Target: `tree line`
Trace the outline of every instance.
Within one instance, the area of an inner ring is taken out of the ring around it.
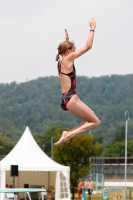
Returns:
[[[91,133],[87,133],[81,134],[80,142],[82,141],[82,135],[87,137],[91,138],[90,142],[89,140],[89,145],[85,147],[84,142],[80,143],[82,149],[82,150],[88,148],[90,149],[90,146],[93,146],[96,151],[91,152],[93,156],[106,157],[106,156],[111,157],[124,157],[125,155],[125,127],[121,127],[121,129],[115,133],[113,140],[109,144],[108,139],[107,139],[102,135],[98,135]],[[37,143],[44,152],[50,157],[52,156],[53,151],[55,152],[57,151],[53,149],[55,148],[51,148],[51,137],[55,143],[61,136],[62,131],[64,131],[64,128],[67,132],[71,129],[65,129],[64,127],[60,126],[52,126],[54,127],[50,127],[43,135],[32,134]],[[17,143],[10,140],[10,139],[4,136],[0,132],[0,155],[5,155],[9,153],[15,145]],[[133,136],[128,134],[127,143],[127,156],[129,157],[133,157],[133,147],[132,149],[133,143]],[[78,137],[76,136],[74,141],[75,145],[75,146],[73,145],[73,149],[76,146],[76,143],[79,145]],[[67,142],[68,148],[71,146],[68,144],[73,144],[72,142]],[[78,151],[77,150],[77,154],[81,155],[82,154]],[[64,151],[61,150],[61,152],[57,154],[59,154]],[[89,155],[91,154],[87,154],[87,156]],[[65,149],[67,149],[66,146]],[[59,149],[61,148],[56,148]]]
[[[133,122],[132,118],[133,112],[133,75],[126,75],[124,76],[116,75],[106,76],[96,78],[89,78],[81,76],[76,77],[78,86],[77,88],[79,97],[94,111],[101,121],[101,126],[98,128],[77,136],[64,144],[57,148],[53,147],[51,150],[51,138],[53,138],[55,143],[59,139],[63,130],[69,130],[81,122],[82,120],[63,111],[60,107],[61,90],[58,78],[53,76],[41,78],[27,82],[19,84],[15,82],[8,84],[0,84],[0,155],[7,155],[15,145],[28,125],[37,143],[50,158],[53,153],[55,161],[61,164],[71,166],[71,186],[74,187],[79,179],[88,173],[93,166],[89,159],[91,156],[112,157],[120,157],[125,155],[124,144],[125,146],[125,119],[124,114],[127,109],[130,113],[131,120],[129,120],[128,126],[127,157],[133,156],[133,152],[132,148],[133,144]]]
[[[22,83],[13,82],[9,84],[0,84],[0,131],[2,135],[8,138],[12,141],[17,142],[27,126],[29,126],[31,132],[37,135],[41,135],[45,134],[48,129],[53,126],[61,126],[65,128],[72,128],[79,124],[82,120],[69,114],[65,112],[60,108],[60,104],[61,90],[59,81],[58,77],[52,76],[37,79]],[[129,135],[133,135],[133,122],[132,118],[133,112],[133,75],[131,74],[129,75],[117,75],[88,78],[89,77],[79,76],[77,78],[77,88],[78,94],[82,101],[86,103],[96,114],[99,118],[101,122],[100,127],[91,131],[95,135],[103,135],[108,144],[112,142],[115,134],[125,123],[125,119],[124,114],[127,109],[130,112],[131,120],[129,120],[128,129]]]

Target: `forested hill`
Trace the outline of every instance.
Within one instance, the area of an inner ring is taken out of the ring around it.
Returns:
[[[64,127],[71,128],[81,122],[81,120],[63,111],[60,107],[60,103],[61,91],[58,77],[51,76],[51,77],[38,78],[38,79],[23,83],[18,84],[14,82],[10,84],[0,84],[0,132],[13,140],[17,140],[23,132],[28,125],[32,133],[43,134],[50,126],[60,125]],[[101,126],[91,132],[94,132],[92,133],[105,135],[106,138],[111,139],[121,127],[125,125],[125,119],[124,114],[126,110],[130,111],[131,118],[133,115],[133,75],[113,75],[111,76],[106,76],[95,78],[89,78],[82,76],[77,76],[77,88],[79,97],[93,110],[99,118],[101,122]],[[129,120],[128,131],[131,134],[133,134],[133,120],[132,118]]]

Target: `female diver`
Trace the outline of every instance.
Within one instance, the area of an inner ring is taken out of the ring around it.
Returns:
[[[76,127],[74,128],[70,131],[64,131],[63,130],[61,138],[53,145],[57,146],[65,142],[79,134],[87,131],[100,125],[100,121],[91,109],[80,100],[77,94],[76,89],[76,73],[74,64],[74,60],[85,53],[92,48],[93,41],[95,28],[96,26],[96,20],[92,17],[89,22],[90,30],[88,38],[85,46],[80,49],[76,51],[75,52],[76,49],[74,43],[69,41],[69,38],[67,30],[65,28],[66,41],[60,43],[58,47],[58,53],[56,57],[56,61],[58,61],[57,67],[61,86],[62,90],[62,95],[60,103],[61,103],[61,108],[66,111],[67,111],[72,114],[83,119],[84,121]],[[61,55],[61,59],[59,61],[59,59]]]

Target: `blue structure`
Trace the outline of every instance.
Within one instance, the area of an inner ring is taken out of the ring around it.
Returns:
[[[103,190],[103,200],[107,200],[107,191],[105,187]]]
[[[82,191],[82,200],[86,200],[86,193],[87,189],[85,188],[83,188]]]

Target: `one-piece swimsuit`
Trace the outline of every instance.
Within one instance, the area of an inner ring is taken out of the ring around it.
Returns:
[[[61,72],[61,61],[59,61],[58,64],[58,72],[60,76],[60,73],[65,75],[69,77],[71,81],[71,86],[69,90],[67,92],[63,93],[62,92],[62,96],[60,102],[61,108],[64,110],[68,110],[66,107],[68,102],[69,102],[72,97],[72,96],[76,94],[76,72],[74,64],[73,67],[72,72],[68,73],[69,74]]]

